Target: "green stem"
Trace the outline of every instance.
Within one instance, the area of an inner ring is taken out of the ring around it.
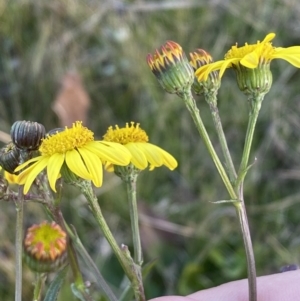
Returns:
[[[42,179],[43,180],[38,179],[37,183],[37,187],[39,191],[44,198],[46,202],[45,206],[49,214],[57,224],[59,224],[64,231],[67,232],[63,215],[59,206],[61,198],[61,187],[59,187],[59,192],[57,198],[54,200],[48,184],[48,180]],[[87,291],[80,269],[76,253],[72,241],[68,238],[68,245],[67,249],[69,264],[70,264],[75,281],[75,288],[79,291],[81,295],[84,300],[89,301],[93,300]]]
[[[239,189],[239,188],[243,183],[247,170],[250,153],[254,134],[256,124],[259,113],[264,96],[265,95],[261,95],[254,99],[249,98],[250,108],[249,118],[248,125],[245,140],[241,163],[239,168],[237,181],[235,186]]]
[[[86,287],[80,270],[76,252],[74,248],[73,243],[71,239],[68,240],[68,245],[67,249],[68,255],[69,264],[70,264],[75,281],[74,282],[77,289],[82,295],[86,301],[91,301],[92,299],[88,292],[86,291]],[[56,222],[60,225],[65,232],[67,232],[67,230],[65,226],[65,222],[61,211],[59,207],[55,205],[54,214],[54,218]]]
[[[195,101],[191,93],[191,91],[187,91],[183,96],[183,99],[192,117],[196,127],[209,153],[219,173],[228,192],[232,200],[237,200],[237,196],[234,190],[225,170],[219,158],[214,149],[204,125],[200,115],[199,110],[196,105]]]
[[[37,273],[36,274],[36,278],[34,290],[33,301],[40,301],[41,299],[41,297],[43,285],[45,281],[45,274]]]
[[[138,212],[136,196],[136,185],[138,174],[137,174],[133,172],[129,176],[126,182],[127,193],[130,213],[130,218],[133,238],[134,252],[134,261],[140,266],[142,265],[143,261],[142,249],[141,244],[139,228]]]
[[[242,232],[243,239],[245,248],[247,264],[248,279],[249,289],[249,301],[256,301],[257,299],[257,292],[256,273],[255,260],[252,243],[251,238],[248,221],[247,217],[246,210],[243,198],[240,199],[243,200],[239,203],[234,203],[235,206]]]
[[[223,129],[217,105],[213,102],[209,101],[209,105],[213,120],[218,136],[221,147],[224,157],[229,176],[231,183],[234,183],[237,177],[236,171],[231,157],[227,143],[227,142]]]
[[[105,220],[100,207],[98,203],[98,200],[93,190],[90,181],[81,181],[75,184],[81,191],[86,198],[91,208],[93,214],[105,237],[113,250],[119,261],[125,273],[131,282],[135,293],[136,300],[141,301],[146,301],[144,293],[143,286],[140,285],[140,281],[139,276],[128,258],[128,254],[126,253],[127,256],[124,256],[124,252],[120,249],[107,224]]]
[[[77,234],[75,228],[72,229],[72,231],[65,221],[65,226],[67,230],[69,235],[80,254],[82,258],[91,270],[93,270],[95,274],[97,284],[107,296],[108,300],[113,301],[117,301],[116,297],[112,291],[99,271],[97,267],[85,248]]]
[[[24,202],[23,189],[20,185],[19,187],[18,194],[18,199],[16,203],[16,238],[15,242],[16,252],[16,265],[15,269],[16,275],[15,296],[15,301],[21,301],[22,299],[22,252],[23,230],[23,212]]]
[[[250,145],[246,138],[246,143],[243,154],[242,161],[238,175],[237,182],[234,189],[212,145],[201,118],[194,99],[190,91],[183,95],[183,98],[188,109],[193,119],[197,129],[207,148],[215,164],[227,190],[230,196],[234,200],[238,200],[241,202],[233,202],[234,205],[237,211],[238,216],[243,238],[247,261],[248,278],[249,288],[249,301],[257,301],[256,276],[255,262],[250,233],[243,196],[243,179],[241,175],[244,175],[246,170],[255,126],[255,121],[250,127],[249,125],[246,137],[251,138]],[[232,175],[235,170],[231,168]],[[241,181],[238,185],[239,179],[241,177]],[[225,142],[226,140],[224,133],[223,132],[224,138]],[[231,159],[230,154],[227,160]],[[239,195],[237,196],[235,191],[237,191]]]

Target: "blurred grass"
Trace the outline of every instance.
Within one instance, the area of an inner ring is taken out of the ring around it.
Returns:
[[[139,122],[149,135],[150,141],[166,149],[178,159],[179,166],[173,173],[164,168],[142,173],[139,180],[138,194],[142,214],[161,220],[163,226],[156,222],[141,223],[145,256],[145,263],[157,257],[157,264],[145,284],[148,298],[166,294],[186,294],[246,276],[246,265],[242,241],[234,211],[230,206],[208,203],[228,197],[221,182],[180,99],[163,91],[150,71],[145,60],[147,53],[152,52],[167,40],[173,40],[181,44],[187,53],[197,48],[207,49],[218,60],[236,41],[240,44],[262,40],[268,32],[276,32],[275,46],[300,45],[300,4],[296,1],[255,0],[242,3],[238,1],[139,1],[21,0],[9,1],[1,0],[0,5],[0,118],[0,130],[8,132],[12,123],[18,119],[33,120],[43,123],[48,130],[58,126],[58,119],[50,108],[64,74],[70,70],[77,70],[81,75],[92,102],[87,125],[101,138],[108,126],[133,121]],[[300,139],[299,71],[285,62],[276,61],[272,63],[274,83],[270,93],[266,96],[259,119],[253,147],[252,160],[256,157],[257,161],[249,173],[245,185],[245,194],[259,275],[277,272],[282,265],[299,262],[299,223],[300,195],[299,191]],[[91,216],[85,203],[74,188],[65,192],[63,209],[68,221],[75,225],[82,240],[118,295],[122,287],[122,273]],[[224,77],[219,95],[219,109],[235,164],[239,163],[247,121],[247,102],[237,87],[233,72],[228,71]],[[106,173],[104,186],[98,190],[100,203],[119,243],[131,244],[125,189],[117,178]],[[12,203],[2,203],[0,213],[2,225],[0,231],[0,300],[12,300],[14,292],[14,207]],[[34,203],[26,207],[26,227],[47,218],[42,209]],[[219,148],[208,110],[200,98],[199,106],[212,139]],[[30,300],[32,292],[32,274],[25,268],[24,285],[24,300]],[[72,300],[69,288],[66,284],[58,300]],[[88,281],[90,275],[84,271]]]

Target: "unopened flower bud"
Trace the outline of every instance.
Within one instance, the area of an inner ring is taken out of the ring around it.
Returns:
[[[173,41],[167,41],[166,44],[161,47],[160,52],[157,49],[154,54],[155,55],[148,54],[147,58],[147,62],[151,70],[156,77],[163,88],[169,93],[174,93],[180,95],[186,91],[190,90],[192,84],[194,80],[194,73],[181,46]]]
[[[196,77],[195,79],[192,88],[195,93],[199,95],[203,94],[205,95],[213,93],[216,93],[220,87],[221,83],[221,81],[219,77],[219,72],[217,71],[213,71],[209,73],[208,78],[204,81],[198,81]],[[194,52],[189,54],[191,59],[190,63],[194,70],[195,71],[201,67],[211,63],[213,62],[213,60],[210,54],[204,50],[202,49],[198,49]]]
[[[38,149],[45,135],[45,129],[43,125],[36,122],[26,121],[17,121],[12,125],[11,130],[11,137],[14,144],[21,149],[25,150],[29,150],[29,151]]]
[[[42,224],[36,225],[31,226],[27,231],[25,235],[24,244],[24,260],[30,268],[34,271],[42,273],[51,272],[58,270],[61,266],[65,264],[67,257],[67,237],[66,233],[62,230],[60,226],[54,222],[51,223],[47,222],[43,222]]]
[[[10,143],[3,147],[0,151],[0,164],[4,170],[12,174],[17,166],[19,165],[20,161],[20,151],[11,141]]]

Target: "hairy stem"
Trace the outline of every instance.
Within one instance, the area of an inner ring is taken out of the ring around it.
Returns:
[[[210,102],[209,105],[214,124],[217,132],[222,151],[225,161],[229,176],[231,183],[234,183],[237,177],[236,171],[231,157],[227,143],[227,142],[223,129],[217,105],[213,104],[215,103]]]
[[[138,212],[136,196],[136,185],[138,174],[132,173],[131,173],[126,182],[128,200],[130,212],[130,218],[133,238],[134,252],[134,262],[141,266],[143,262],[143,258],[142,251],[140,236],[139,227]]]
[[[18,195],[18,199],[16,203],[16,236],[15,240],[16,254],[16,262],[15,271],[16,275],[15,296],[15,301],[22,301],[22,252],[23,230],[23,210],[24,204],[23,187],[19,186]]]
[[[105,237],[113,250],[119,261],[125,273],[131,282],[135,295],[137,301],[145,301],[144,289],[140,282],[140,278],[135,267],[135,264],[132,265],[131,258],[128,254],[128,250],[125,257],[123,250],[125,246],[123,244],[122,249],[120,249],[107,224],[103,215],[96,196],[89,181],[80,181],[74,185],[79,187],[81,191],[86,198],[91,208],[93,214],[95,218]]]

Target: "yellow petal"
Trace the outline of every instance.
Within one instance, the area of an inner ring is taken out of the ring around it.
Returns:
[[[114,172],[114,165],[109,162],[106,162],[104,165],[105,170],[109,172]]]
[[[49,159],[47,166],[47,174],[49,183],[52,190],[56,192],[56,182],[59,177],[61,168],[63,164],[65,158],[64,154],[56,153],[57,154],[53,154]]]
[[[69,169],[75,174],[81,178],[91,180],[92,178],[85,165],[80,155],[77,150],[70,150],[72,151],[67,151],[65,157],[65,161]]]
[[[208,77],[210,72],[220,69],[224,61],[223,59],[222,61],[218,61],[210,64],[205,65],[196,70],[195,75],[200,83],[201,80],[202,81],[206,81]]]
[[[49,159],[49,157],[43,157],[41,156],[39,161],[38,161],[26,169],[18,175],[18,182],[20,185],[25,184],[24,187],[24,194],[28,193],[29,190],[33,182],[36,178],[39,173],[47,166]]]
[[[122,145],[118,143],[102,141],[95,141],[92,143],[88,143],[90,144],[85,145],[85,149],[87,149],[96,154],[101,160],[110,162],[113,164],[119,165],[121,166],[125,166],[129,164],[131,159],[131,155],[129,151]]]
[[[275,48],[275,52],[272,56],[272,59],[281,59],[285,60],[294,66],[298,68],[300,68],[300,46],[292,46],[294,47],[282,48]]]
[[[261,43],[267,43],[274,39],[276,35],[275,33],[271,33],[267,34],[267,35]]]
[[[235,58],[231,59],[227,59],[219,62],[222,62],[222,64],[220,68],[218,69],[220,69],[219,73],[219,77],[220,79],[223,75],[226,69],[232,67],[232,64],[240,62],[239,61],[239,59]]]
[[[96,187],[100,187],[102,184],[103,178],[102,163],[98,156],[84,147],[83,147],[79,149],[78,150],[88,170],[92,177],[93,182]]]
[[[257,68],[259,61],[259,57],[256,51],[254,51],[246,55],[240,60],[240,64],[248,68],[252,69]]]
[[[144,169],[148,166],[148,162],[145,155],[135,144],[136,143],[128,143],[127,145],[126,143],[126,148],[129,150],[132,155],[131,161],[133,165],[134,165],[139,169],[143,170]]]
[[[25,162],[17,167],[14,171],[16,172],[21,170],[28,165],[33,162],[40,160],[42,157],[43,156],[40,156],[33,158]]]
[[[157,148],[160,153],[161,157],[162,155],[163,164],[171,170],[172,170],[176,168],[178,164],[175,158],[170,154],[164,150],[158,147],[159,146],[152,145],[156,148]]]
[[[148,143],[136,143],[136,146],[141,150],[142,150],[146,157],[148,162],[155,167],[158,167],[162,165],[163,163],[163,159],[161,154],[157,147],[155,145]]]
[[[7,180],[9,184],[19,184],[18,181],[18,176],[14,174],[8,173],[10,172],[5,171],[4,174],[5,179]]]

